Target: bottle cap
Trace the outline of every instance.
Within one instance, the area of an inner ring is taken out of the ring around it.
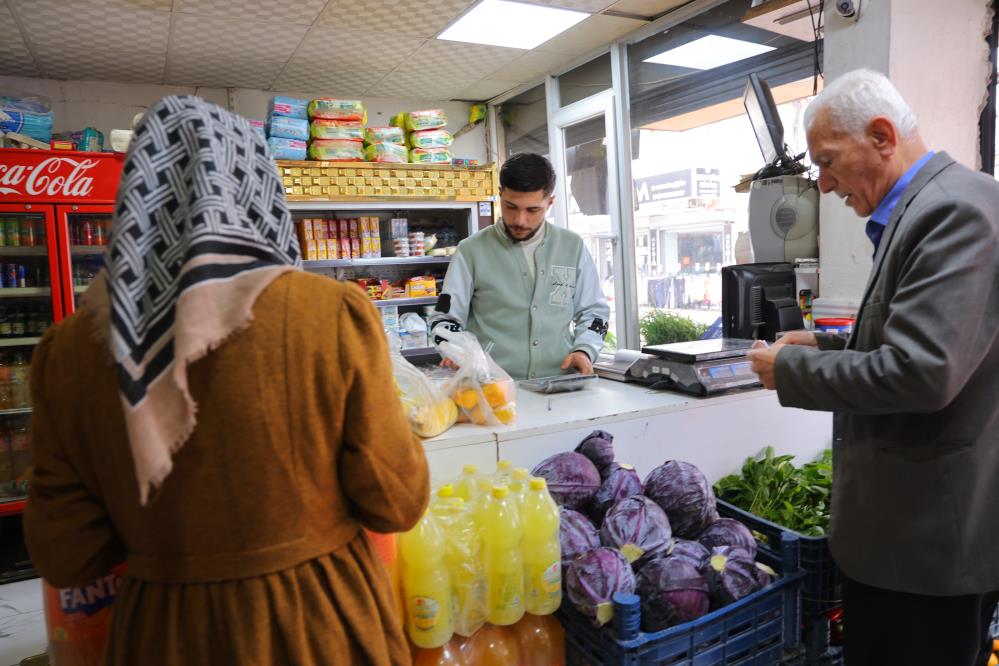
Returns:
[[[476,466],[472,464],[468,464],[463,467],[463,474],[467,475],[471,475],[476,474],[478,470]]]
[[[445,484],[440,487],[437,492],[437,496],[441,498],[451,498],[454,494],[454,487],[450,484]]]
[[[507,497],[509,493],[508,487],[504,485],[495,485],[492,489],[492,496],[497,499],[502,499]]]
[[[513,470],[512,475],[513,479],[520,481],[526,480],[530,475],[529,469],[524,468],[517,468]]]
[[[546,490],[546,482],[544,478],[536,477],[530,478],[530,489],[535,491]]]
[[[511,469],[513,465],[512,461],[508,460],[499,460],[497,464],[497,471],[503,472],[507,471]]]

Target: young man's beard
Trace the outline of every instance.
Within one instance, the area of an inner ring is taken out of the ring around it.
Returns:
[[[531,240],[541,229],[544,225],[544,221],[524,238],[517,238],[512,235],[509,229],[504,222],[503,227],[505,233],[510,240],[515,244]]]

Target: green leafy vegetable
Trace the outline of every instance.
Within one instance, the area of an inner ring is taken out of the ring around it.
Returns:
[[[826,449],[817,461],[807,463],[798,469],[792,463],[793,455],[776,456],[772,447],[767,447],[755,458],[748,458],[743,466],[741,475],[733,474],[720,479],[714,486],[716,496],[755,515],[807,536],[824,536],[828,525],[832,476],[832,449]]]

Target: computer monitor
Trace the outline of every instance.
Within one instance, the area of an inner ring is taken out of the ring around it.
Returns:
[[[722,307],[723,337],[774,341],[778,333],[805,328],[796,292],[795,273],[792,264],[780,262],[735,265],[722,268]]]
[[[783,126],[775,103],[769,85],[755,73],[750,73],[743,97],[745,109],[757,139],[766,164],[772,164],[785,155]]]

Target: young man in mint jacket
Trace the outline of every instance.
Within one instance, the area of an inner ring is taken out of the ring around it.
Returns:
[[[538,154],[522,153],[509,158],[500,169],[500,203],[503,219],[460,243],[450,265],[431,322],[432,330],[466,330],[474,333],[482,346],[492,343],[491,356],[515,379],[546,377],[570,370],[590,375],[608,327],[609,307],[603,296],[595,265],[579,234],[546,222],[544,216],[554,200],[555,173],[547,159]],[[435,334],[435,344],[442,340]]]

